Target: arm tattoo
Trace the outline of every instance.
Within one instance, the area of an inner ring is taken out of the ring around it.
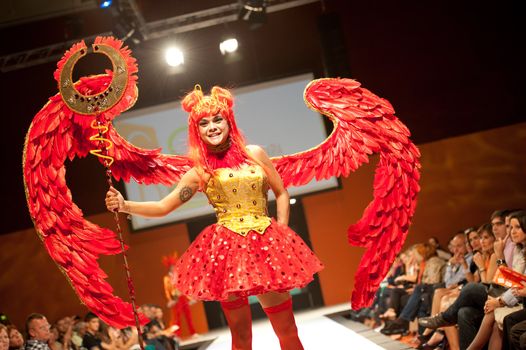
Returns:
[[[187,201],[192,197],[193,193],[192,189],[190,187],[186,186],[180,190],[179,197],[182,202],[186,202]]]

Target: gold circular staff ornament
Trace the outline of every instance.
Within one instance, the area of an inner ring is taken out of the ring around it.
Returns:
[[[77,113],[85,115],[97,115],[104,112],[114,106],[122,97],[126,89],[128,81],[128,68],[125,60],[118,50],[108,45],[102,44],[93,44],[93,53],[97,53],[106,55],[112,63],[113,69],[113,75],[111,83],[104,91],[91,95],[84,95],[77,90],[72,80],[72,72],[79,59],[88,54],[88,49],[84,48],[74,53],[66,61],[60,74],[59,89],[63,99],[70,109]]]

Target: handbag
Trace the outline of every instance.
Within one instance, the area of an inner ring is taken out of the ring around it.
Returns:
[[[517,287],[518,288],[524,288],[521,282],[526,282],[526,276],[513,270],[506,266],[499,266],[495,274],[493,279],[493,283],[509,288]]]

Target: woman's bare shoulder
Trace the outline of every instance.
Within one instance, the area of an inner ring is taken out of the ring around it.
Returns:
[[[211,175],[201,170],[194,167],[193,167],[185,173],[182,178],[181,181],[186,181],[196,183],[200,183],[202,179],[205,183],[209,180],[210,176]]]
[[[248,145],[246,146],[247,152],[248,152],[253,156],[258,159],[264,158],[268,158],[268,156],[264,149],[261,146],[257,145]]]

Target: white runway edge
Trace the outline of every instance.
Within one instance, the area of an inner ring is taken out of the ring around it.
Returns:
[[[335,349],[376,350],[380,350],[385,348],[378,345],[361,335],[338,323],[324,316],[349,309],[349,303],[343,304],[306,311],[301,311],[295,312],[296,322],[298,327],[299,335],[305,350]],[[280,345],[267,318],[253,322],[253,350],[280,350]],[[231,338],[229,330],[225,329],[215,330],[196,338],[182,342],[181,346],[203,341],[209,339],[216,339],[205,349],[210,350],[231,350]]]

